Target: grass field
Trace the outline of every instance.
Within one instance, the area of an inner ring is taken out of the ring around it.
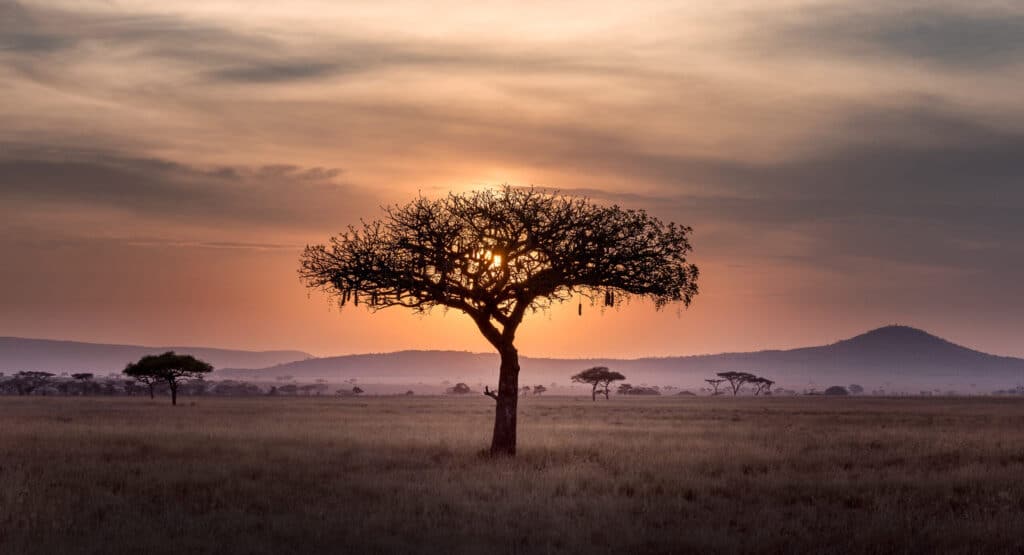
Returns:
[[[572,398],[525,398],[521,404],[520,456],[514,460],[491,461],[478,455],[488,444],[494,402],[482,396],[472,398],[248,399],[187,398],[175,409],[163,399],[0,397],[0,553],[310,553],[809,552],[1004,553],[1024,550],[1024,404],[1013,399],[709,398],[616,399],[598,403]]]

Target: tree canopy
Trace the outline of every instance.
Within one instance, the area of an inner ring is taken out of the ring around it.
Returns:
[[[372,310],[397,306],[423,312],[437,306],[460,310],[471,317],[483,335],[501,355],[494,435],[491,450],[493,454],[514,454],[519,364],[514,342],[517,329],[528,311],[544,310],[554,303],[572,300],[576,295],[613,306],[632,296],[649,297],[657,308],[676,301],[688,306],[697,293],[698,268],[686,260],[691,251],[690,228],[650,217],[645,211],[595,204],[588,199],[544,192],[536,188],[504,188],[449,195],[438,199],[420,197],[407,204],[387,207],[382,218],[351,227],[324,244],[307,246],[301,258],[299,274],[306,286],[327,292],[342,306],[360,303]]]
[[[730,371],[716,374],[720,377],[726,380],[729,384],[734,396],[737,395],[742,386],[747,383],[757,379],[756,375],[747,372]]]
[[[176,405],[176,401],[179,385],[182,380],[201,378],[206,374],[213,371],[213,366],[190,355],[178,355],[171,350],[160,355],[148,355],[143,357],[135,363],[129,363],[123,371],[125,375],[138,379],[151,386],[154,381],[165,381],[170,389],[172,400],[172,405]]]
[[[571,377],[571,380],[576,383],[584,383],[592,385],[592,401],[596,401],[596,396],[598,392],[603,393],[607,399],[609,398],[611,382],[620,381],[626,379],[624,375],[618,372],[612,371],[605,367],[598,366],[587,369]]]

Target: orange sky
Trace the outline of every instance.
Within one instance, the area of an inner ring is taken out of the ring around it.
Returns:
[[[1024,76],[1024,9],[1000,3],[792,2],[578,3],[261,2],[94,2],[89,1],[7,2],[0,6],[0,277],[0,334],[143,344],[189,344],[256,349],[295,348],[326,354],[425,348],[489,350],[470,322],[454,313],[418,317],[402,312],[330,311],[328,300],[305,291],[295,275],[300,249],[378,211],[381,204],[507,183],[541,185],[639,208],[694,227],[695,261],[702,269],[701,293],[690,310],[656,312],[643,302],[603,314],[595,307],[577,318],[574,305],[529,318],[520,333],[520,351],[527,355],[638,356],[733,351],[824,343],[891,322],[913,325],[989,351],[1024,356],[1018,333],[1024,323],[1022,220],[1024,205],[1024,108],[1017,85]]]

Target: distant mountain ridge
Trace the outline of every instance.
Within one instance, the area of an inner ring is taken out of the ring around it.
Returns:
[[[921,387],[926,385],[968,387],[975,385],[1013,385],[1024,380],[1024,359],[992,355],[964,347],[915,328],[904,326],[887,326],[827,345],[794,349],[690,356],[628,359],[596,358],[568,359],[521,357],[521,380],[525,383],[566,383],[570,375],[591,366],[607,366],[625,373],[633,383],[667,384],[700,387],[704,379],[718,372],[738,370],[767,376],[791,387],[821,384],[861,382]],[[333,380],[353,378],[372,381],[427,381],[441,379],[488,383],[493,382],[498,362],[496,354],[447,351],[402,351],[390,353],[350,355],[297,361],[260,369],[227,369],[222,374],[253,378],[291,377],[298,379],[324,378]]]
[[[992,355],[961,346],[918,329],[905,326],[887,326],[827,345],[790,349],[704,355],[629,359],[597,358],[570,359],[521,357],[521,380],[524,384],[551,383],[568,384],[569,376],[591,366],[607,366],[627,375],[631,383],[671,385],[694,388],[704,385],[702,381],[718,372],[737,370],[767,376],[788,387],[858,383],[910,387],[938,387],[964,390],[974,387],[1009,387],[1024,383],[1024,359]],[[408,351],[315,358],[305,352],[284,350],[259,352],[197,347],[153,347],[0,337],[0,372],[39,370],[54,372],[119,372],[127,362],[148,354],[172,350],[189,353],[214,364],[216,377],[270,380],[284,378],[308,381],[321,378],[336,381],[357,378],[362,382],[439,384],[443,381],[490,384],[494,381],[499,358],[495,354],[452,351]]]
[[[8,373],[33,370],[57,373],[64,372],[88,372],[99,373],[120,372],[126,364],[148,354],[161,353],[171,350],[181,353],[188,353],[213,364],[215,368],[234,367],[264,367],[311,358],[310,354],[300,351],[285,350],[269,351],[251,351],[198,347],[153,347],[132,345],[104,344],[68,341],[11,337],[0,337],[0,372]]]

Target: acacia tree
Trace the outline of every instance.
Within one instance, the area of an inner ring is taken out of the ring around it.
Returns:
[[[155,382],[162,381],[166,382],[171,392],[172,405],[176,405],[178,389],[182,381],[197,378],[201,379],[203,375],[213,371],[213,366],[190,355],[179,355],[171,351],[158,355],[148,355],[143,357],[135,363],[129,363],[123,371],[125,375],[136,378],[150,386],[151,399],[153,394],[153,386]]]
[[[341,306],[362,303],[371,310],[397,306],[423,312],[439,306],[465,312],[500,355],[498,391],[484,390],[496,400],[495,421],[490,452],[495,455],[515,455],[519,365],[515,336],[525,315],[580,296],[612,306],[633,295],[652,299],[657,309],[675,301],[688,305],[697,292],[698,269],[688,262],[690,228],[657,220],[643,211],[598,205],[587,199],[506,186],[500,189],[454,194],[435,200],[420,197],[405,205],[388,207],[381,219],[361,224],[331,238],[328,245],[306,246],[298,273],[307,286],[333,294]]]
[[[757,377],[753,374],[745,372],[739,372],[730,371],[716,374],[730,383],[729,384],[734,396],[737,395],[742,386],[747,383],[757,379]]]
[[[719,390],[720,385],[726,381],[724,378],[720,378],[716,379],[712,378],[703,380],[708,383],[712,386],[713,390],[712,391],[712,396],[717,396],[721,394]]]
[[[764,377],[756,377],[748,381],[755,386],[754,393],[755,396],[765,393],[767,395],[771,395],[771,387],[776,383],[772,380]]]
[[[591,367],[571,377],[571,381],[578,383],[586,383],[592,385],[592,401],[596,401],[596,396],[598,392],[603,393],[607,400],[609,397],[611,382],[624,380],[625,376],[619,372],[611,371],[606,367]]]
[[[134,375],[130,375],[137,383],[141,383],[147,387],[151,399],[155,399],[155,395],[154,391],[157,384],[163,380],[155,375],[136,374]]]

